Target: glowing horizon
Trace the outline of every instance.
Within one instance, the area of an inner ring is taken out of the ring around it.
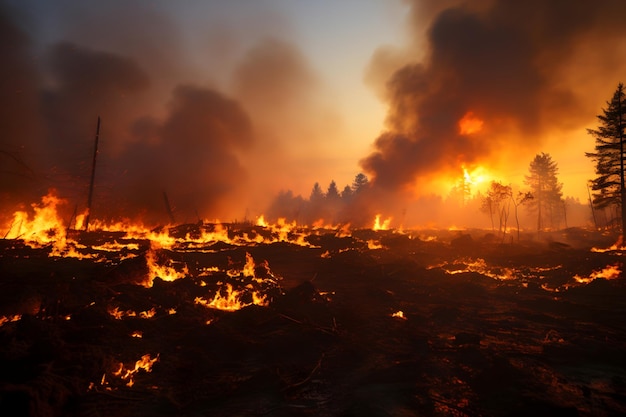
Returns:
[[[583,154],[593,150],[594,140],[587,134],[626,67],[613,51],[624,49],[622,28],[611,19],[626,5],[610,2],[574,10],[561,21],[551,22],[555,5],[523,6],[518,12],[547,18],[534,29],[521,24],[508,4],[498,1],[477,8],[454,0],[443,6],[427,0],[295,3],[284,0],[267,0],[248,5],[212,3],[155,1],[150,3],[60,1],[54,5],[28,0],[2,4],[2,24],[16,40],[14,49],[8,50],[4,104],[8,124],[2,132],[5,172],[2,193],[3,205],[34,203],[52,187],[82,210],[95,117],[103,116],[102,146],[96,183],[96,210],[109,210],[114,217],[162,216],[162,193],[167,192],[183,222],[199,218],[245,218],[263,215],[280,192],[288,191],[307,199],[315,182],[324,189],[334,180],[340,191],[362,171],[379,190],[373,201],[382,206],[367,208],[399,219],[398,212],[434,194],[446,199],[467,168],[467,179],[480,192],[492,179],[523,191],[529,163],[536,154],[547,151],[557,163],[564,196],[587,202],[587,181],[594,176],[593,165]],[[536,33],[551,35],[553,28],[562,28],[563,37],[537,41]],[[579,12],[597,18],[585,24],[575,19]]]

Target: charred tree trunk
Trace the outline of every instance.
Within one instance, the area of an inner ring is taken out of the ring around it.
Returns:
[[[163,193],[163,197],[165,206],[170,220],[172,224],[175,224],[175,219],[173,211],[171,207],[170,202],[168,198],[167,194],[164,190]]]
[[[595,229],[598,230],[598,223],[597,221],[592,199],[589,187],[589,184],[587,184],[587,187],[589,202],[590,207],[594,223]]]
[[[619,190],[620,196],[620,200],[622,207],[622,240],[626,234],[626,187],[624,184],[624,130],[622,114],[622,98],[619,94],[617,103],[617,107],[619,118],[618,131],[619,129],[619,163],[620,171],[619,169],[620,185]]]
[[[88,195],[87,208],[87,213],[85,219],[85,225],[84,230],[88,231],[90,217],[91,213],[93,192],[95,177],[96,162],[97,158],[100,126],[101,119],[98,115],[96,133],[95,137],[95,141],[93,158],[91,175],[89,191]]]

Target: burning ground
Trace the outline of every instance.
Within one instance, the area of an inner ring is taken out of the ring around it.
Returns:
[[[0,409],[13,415],[51,416],[224,415],[318,416],[353,415],[618,415],[626,412],[625,332],[623,326],[623,248],[610,246],[614,238],[576,229],[552,235],[551,242],[523,235],[520,243],[506,243],[486,232],[414,231],[300,227],[295,224],[226,224],[202,223],[151,230],[129,224],[103,225],[88,233],[68,229],[61,224],[36,233],[32,220],[2,239],[0,319]]]
[[[505,224],[502,236],[483,231],[387,230],[392,215],[400,225],[428,224],[440,215],[446,179],[463,169],[464,187],[481,168],[497,171],[552,143],[571,152],[570,133],[581,132],[599,108],[597,99],[623,70],[623,1],[563,1],[409,2],[413,40],[399,55],[382,48],[371,60],[369,75],[388,105],[387,125],[360,164],[372,182],[346,206],[332,205],[329,216],[303,213],[302,183],[337,170],[342,118],[324,96],[321,76],[282,24],[257,12],[248,26],[237,20],[218,27],[219,14],[201,23],[209,51],[202,66],[187,45],[167,3],[94,2],[103,8],[67,1],[57,8],[35,2],[0,0],[0,32],[6,64],[0,70],[0,107],[6,123],[0,125],[0,225],[0,413],[21,416],[194,416],[203,415],[326,416],[449,415],[472,416],[554,415],[610,416],[626,414],[623,253],[617,237],[573,228],[559,232],[513,236]],[[83,209],[92,153],[98,156],[93,205]],[[207,222],[207,218],[248,218],[269,208],[276,207],[270,222]],[[90,139],[98,114],[104,119],[100,152],[94,153]],[[27,211],[24,205],[53,188],[58,189]],[[250,40],[234,34],[239,26],[251,27]],[[63,29],[48,40],[38,37],[54,26]],[[306,218],[307,227],[293,220]]]

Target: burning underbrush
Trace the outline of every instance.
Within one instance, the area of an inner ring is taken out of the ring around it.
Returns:
[[[570,229],[568,237],[585,235],[573,244],[558,243],[564,235],[553,235],[551,241],[524,235],[519,243],[494,241],[486,232],[351,230],[347,226],[307,228],[291,224],[195,224],[153,229],[110,226],[85,232],[56,226],[34,234],[26,218],[2,239],[0,310],[0,410],[17,410],[13,415],[81,416],[312,415],[616,415],[626,412],[626,375],[623,355],[626,335],[622,324],[624,289],[622,250],[610,248],[612,238]]]

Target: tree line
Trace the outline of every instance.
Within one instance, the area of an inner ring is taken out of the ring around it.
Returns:
[[[595,177],[590,182],[589,202],[595,227],[619,228],[623,237],[626,230],[625,132],[626,116],[626,94],[623,84],[619,83],[612,97],[597,117],[599,126],[595,129],[588,129],[588,134],[595,138],[595,151],[586,153],[595,163]],[[525,190],[514,192],[512,186],[493,180],[487,191],[478,197],[480,201],[479,209],[488,216],[493,230],[499,229],[504,234],[514,220],[519,239],[520,222],[519,217],[521,207],[534,216],[537,231],[554,230],[567,225],[567,202],[562,193],[563,184],[558,180],[558,165],[548,153],[541,152],[532,159],[524,179]],[[268,215],[276,217],[286,217],[308,225],[320,219],[330,223],[358,222],[355,216],[358,211],[359,197],[371,186],[366,174],[358,173],[351,184],[345,185],[341,191],[334,180],[325,189],[316,181],[308,199],[295,195],[290,191],[279,193],[270,207]],[[458,191],[463,201],[469,196],[468,184],[463,184]]]
[[[626,234],[626,183],[625,179],[626,103],[626,94],[623,83],[619,83],[611,98],[597,117],[598,127],[587,131],[595,140],[595,151],[585,153],[595,164],[595,178],[590,180],[590,206],[595,227],[618,228],[623,238]],[[509,216],[510,205],[513,205],[519,234],[518,207],[523,204],[536,214],[537,231],[552,228],[562,220],[567,224],[565,201],[562,192],[562,184],[557,180],[558,166],[548,153],[540,153],[530,162],[529,173],[525,178],[525,183],[529,190],[525,193],[519,192],[514,198],[511,187],[494,181],[483,198],[481,210],[490,215],[492,226],[495,230],[494,216],[499,219],[499,230],[505,230]],[[606,220],[601,225],[600,216]]]
[[[357,173],[351,184],[345,185],[340,192],[335,181],[333,179],[324,191],[319,182],[314,183],[308,200],[299,195],[295,196],[291,190],[280,192],[273,201],[267,211],[268,218],[278,218],[283,217],[291,220],[295,220],[299,223],[311,225],[320,220],[330,224],[345,223],[353,223],[362,224],[365,219],[357,219],[358,211],[354,208],[359,207],[365,190],[371,186],[368,177],[362,173]]]

